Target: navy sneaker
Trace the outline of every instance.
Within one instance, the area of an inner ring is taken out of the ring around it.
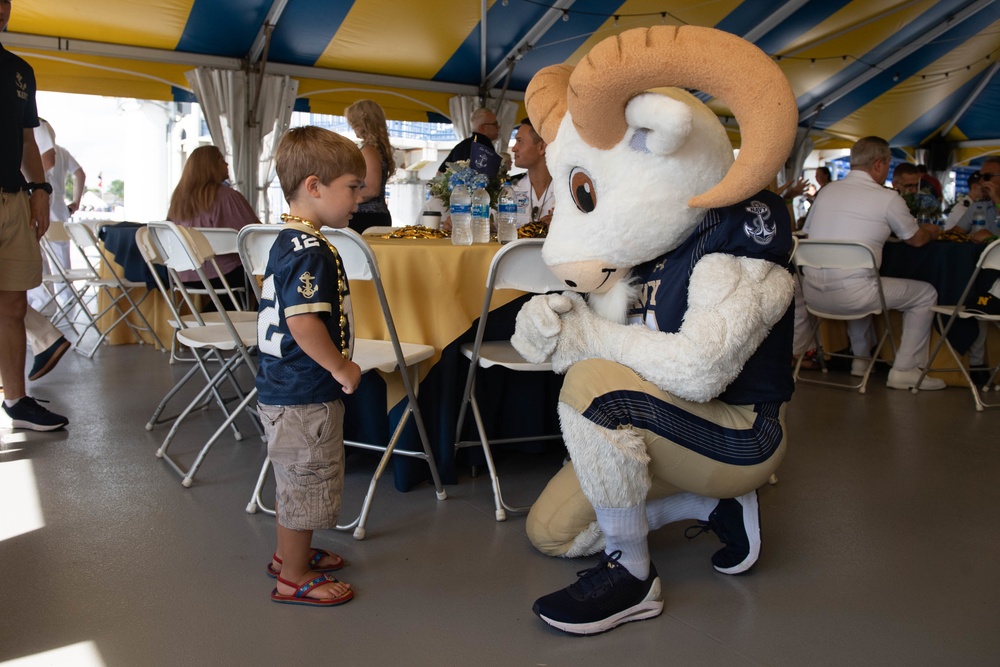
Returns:
[[[28,376],[28,380],[33,381],[39,379],[51,371],[66,352],[70,349],[71,345],[65,337],[61,336],[56,342],[44,351],[35,356],[32,368]]]
[[[33,398],[25,396],[9,407],[4,402],[3,409],[12,421],[12,427],[37,431],[52,431],[65,427],[68,423],[68,419],[52,412],[43,407]]]
[[[611,554],[603,554],[600,563],[595,567],[577,572],[578,581],[567,587],[538,599],[533,606],[532,611],[550,625],[568,633],[585,635],[604,632],[626,622],[651,618],[662,613],[661,585],[654,566],[650,564],[650,571],[646,580],[639,580],[618,562],[622,551],[616,551]]]
[[[690,527],[685,532],[686,538],[691,539],[711,530],[726,545],[712,556],[712,563],[716,570],[725,574],[738,574],[748,571],[756,562],[760,554],[761,536],[757,492],[755,490],[736,499],[721,499],[711,514],[707,522],[699,521],[699,525]]]

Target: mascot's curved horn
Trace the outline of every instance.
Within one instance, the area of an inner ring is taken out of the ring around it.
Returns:
[[[530,82],[525,100],[529,115],[545,142],[552,142],[567,110],[582,140],[599,149],[610,149],[624,137],[627,127],[624,108],[633,97],[654,88],[669,86],[697,89],[721,99],[732,109],[742,136],[741,150],[734,164],[721,182],[706,192],[692,197],[687,204],[693,208],[715,208],[739,202],[768,185],[791,151],[795,133],[787,130],[797,125],[798,113],[793,91],[779,67],[756,46],[732,34],[710,28],[691,26],[658,26],[625,31],[596,45],[575,69],[563,64],[542,69]]]

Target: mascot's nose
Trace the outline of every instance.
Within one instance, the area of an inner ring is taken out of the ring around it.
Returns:
[[[600,293],[606,291],[620,279],[624,272],[613,266],[599,260],[591,260],[589,261],[566,263],[550,266],[552,273],[561,280],[572,290],[583,293]]]

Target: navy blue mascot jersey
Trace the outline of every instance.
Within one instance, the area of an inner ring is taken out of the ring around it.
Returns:
[[[290,222],[278,235],[271,249],[264,276],[258,316],[258,356],[259,366],[256,382],[260,402],[269,405],[296,405],[313,404],[337,400],[343,397],[341,386],[330,373],[306,354],[293,339],[287,324],[288,318],[307,313],[320,315],[333,342],[342,350],[344,341],[350,350],[353,340],[353,323],[348,282],[340,257],[328,246],[325,240]],[[342,280],[344,286],[338,287],[338,277]]]
[[[733,206],[709,210],[695,232],[678,247],[665,255],[636,267],[635,272],[641,282],[641,303],[629,313],[629,322],[642,322],[651,329],[671,333],[679,331],[688,307],[687,296],[691,274],[698,261],[705,255],[719,253],[769,261],[790,270],[789,262],[792,249],[791,222],[783,199],[774,193],[763,191]],[[731,405],[747,405],[765,402],[790,400],[793,389],[791,366],[791,350],[793,326],[793,306],[790,302],[788,310],[744,366],[740,374],[718,398]]]

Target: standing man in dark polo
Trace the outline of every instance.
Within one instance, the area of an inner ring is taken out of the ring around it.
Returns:
[[[33,70],[24,60],[7,51],[0,44],[0,373],[4,387],[3,409],[11,419],[13,427],[44,431],[62,428],[68,423],[67,419],[48,410],[26,395],[25,382],[26,336],[24,321],[27,308],[26,291],[41,283],[42,266],[39,240],[47,230],[49,222],[49,198],[53,189],[44,180],[44,170],[32,129],[39,125],[35,99],[36,88]],[[0,34],[6,29],[12,9],[11,0],[0,0]]]
[[[490,152],[496,153],[494,143],[499,137],[499,125],[497,117],[493,111],[484,107],[475,110],[470,117],[470,124],[472,128],[472,135],[459,142],[442,162],[437,172],[442,173],[446,171],[448,163],[470,159],[473,142],[488,148]]]

